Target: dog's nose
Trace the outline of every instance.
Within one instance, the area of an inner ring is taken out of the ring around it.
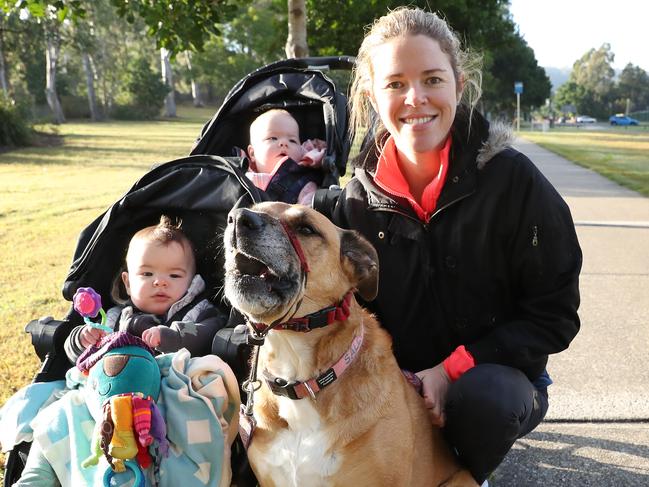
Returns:
[[[230,214],[229,219],[229,224],[235,223],[235,228],[239,228],[243,227],[249,230],[260,230],[264,225],[264,221],[259,214],[246,208],[241,208]]]

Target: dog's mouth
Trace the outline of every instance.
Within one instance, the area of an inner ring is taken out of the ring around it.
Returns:
[[[243,282],[250,281],[263,281],[267,286],[267,290],[278,293],[283,293],[294,286],[293,279],[290,279],[286,276],[281,276],[264,262],[254,257],[244,254],[238,251],[234,258],[234,262],[235,272]]]

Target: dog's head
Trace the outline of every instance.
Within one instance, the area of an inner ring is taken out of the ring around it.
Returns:
[[[280,318],[303,315],[314,312],[339,301],[347,291],[355,288],[365,301],[375,298],[378,287],[378,256],[371,244],[354,231],[340,229],[316,211],[301,205],[289,205],[277,202],[258,204],[251,209],[236,209],[230,213],[224,238],[225,248],[225,295],[232,305],[253,321],[268,324]],[[302,260],[298,253],[305,255]]]

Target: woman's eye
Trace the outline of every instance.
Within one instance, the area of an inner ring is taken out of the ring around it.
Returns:
[[[399,81],[394,81],[387,83],[386,88],[389,89],[399,89],[403,87],[403,84]]]
[[[426,83],[429,84],[438,84],[442,82],[443,81],[441,78],[434,76],[433,77],[427,78]]]

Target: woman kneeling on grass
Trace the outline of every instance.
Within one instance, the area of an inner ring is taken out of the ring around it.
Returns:
[[[380,256],[380,287],[377,299],[368,305],[393,337],[395,355],[402,368],[416,371],[432,421],[440,426],[459,459],[481,484],[500,463],[515,441],[531,431],[544,419],[548,406],[547,387],[551,382],[545,370],[549,354],[563,351],[578,332],[579,276],[582,257],[569,209],[557,192],[526,156],[511,148],[509,131],[488,123],[474,108],[480,96],[480,71],[461,48],[457,37],[440,17],[418,9],[400,8],[377,20],[363,42],[358,54],[352,93],[352,128],[372,127],[377,114],[375,141],[354,162],[356,174],[338,198],[331,192],[317,193],[314,204],[342,227],[356,229],[372,242]]]

